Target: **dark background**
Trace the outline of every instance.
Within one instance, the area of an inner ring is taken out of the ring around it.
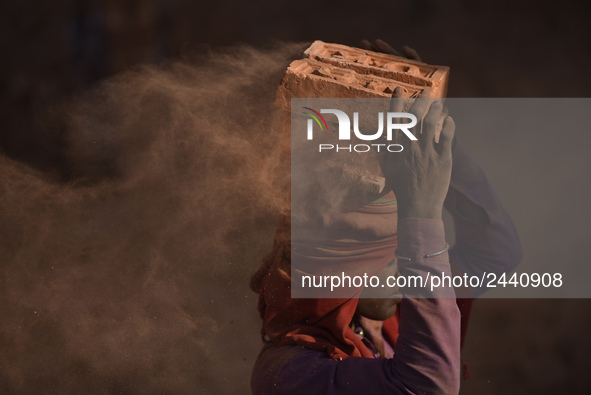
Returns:
[[[360,39],[382,39],[397,47],[408,45],[418,50],[424,61],[451,67],[450,97],[588,97],[591,86],[591,7],[587,1],[439,1],[435,0],[342,2],[217,1],[113,0],[105,1],[4,2],[0,7],[0,20],[2,59],[0,66],[0,152],[13,163],[30,165],[38,178],[47,179],[56,189],[77,182],[95,184],[112,176],[108,161],[99,166],[77,168],[68,153],[73,150],[59,127],[48,126],[46,111],[87,91],[101,81],[142,64],[160,63],[172,58],[194,56],[241,42],[260,48],[277,48],[277,40],[294,42],[325,41],[357,46]],[[2,269],[0,311],[0,393],[58,393],[87,391],[93,393],[248,393],[248,377],[259,346],[255,296],[247,291],[247,277],[256,268],[259,257],[268,249],[273,229],[273,212],[264,212],[255,220],[256,230],[238,230],[226,237],[239,239],[227,255],[234,268],[212,271],[194,280],[195,294],[182,299],[187,320],[209,317],[186,334],[200,347],[175,344],[172,354],[164,338],[170,329],[166,322],[141,322],[142,330],[158,335],[142,338],[129,349],[148,348],[129,361],[108,347],[101,351],[101,344],[73,352],[64,324],[67,313],[58,306],[37,317],[28,315],[29,303],[15,304],[15,300],[25,300],[36,282],[45,282],[43,265],[36,261],[21,272],[14,268]],[[476,302],[463,356],[475,378],[464,383],[463,393],[495,394],[500,393],[586,393],[589,386],[591,305],[588,300],[480,300]],[[0,238],[20,241],[13,251],[27,251],[27,235],[15,231],[14,221],[35,221],[33,212],[2,217]],[[157,311],[169,309],[156,298],[148,302],[123,294],[116,296],[126,303]],[[569,173],[576,194],[576,183],[588,183],[587,168]],[[124,278],[133,285],[137,269],[103,275]],[[1,172],[0,191],[7,191],[9,173]],[[511,190],[498,191],[512,211]],[[138,329],[132,322],[118,328],[133,334]],[[523,155],[510,158],[516,164],[536,157]],[[254,233],[266,240],[250,245]],[[117,329],[104,329],[106,341]],[[212,264],[202,259],[193,262],[194,266]],[[91,337],[75,345],[97,343]],[[15,274],[28,278],[24,283],[14,278]],[[92,300],[100,301],[105,295],[97,293]],[[48,298],[61,293],[54,287]],[[100,307],[118,310],[117,304]],[[549,195],[554,181],[548,180]]]

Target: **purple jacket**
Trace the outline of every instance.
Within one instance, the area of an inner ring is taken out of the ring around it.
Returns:
[[[454,298],[420,299],[404,298],[400,304],[400,316],[399,337],[395,345],[393,358],[370,358],[350,357],[343,360],[330,359],[326,353],[297,346],[278,347],[271,343],[265,344],[254,367],[251,383],[253,394],[454,394],[459,392],[460,378],[460,314]],[[401,219],[398,224],[398,254],[414,259],[410,264],[399,263],[399,274],[426,276],[426,272],[451,274],[449,257],[453,258],[460,271],[469,274],[510,272],[520,262],[522,255],[519,240],[514,226],[482,171],[458,145],[454,150],[454,161],[449,195],[445,206],[452,214],[455,222],[457,243],[449,252],[430,258],[422,258],[427,254],[441,250],[445,243],[443,221],[428,219]],[[468,218],[458,208],[458,201],[467,199],[480,209],[479,221]],[[485,290],[477,290],[473,292],[478,295]]]

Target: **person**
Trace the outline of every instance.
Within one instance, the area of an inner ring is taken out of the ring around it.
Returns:
[[[259,294],[259,311],[263,320],[262,334],[265,343],[254,366],[251,381],[252,392],[256,394],[357,394],[361,393],[432,394],[450,394],[459,392],[461,364],[460,351],[469,311],[470,299],[456,300],[454,296],[389,298],[291,299],[290,291],[292,246],[300,241],[291,239],[289,217],[279,220],[273,249],[251,280],[251,288]],[[390,190],[379,199],[355,210],[331,214],[324,225],[346,228],[361,241],[351,247],[352,255],[358,254],[357,247],[362,246],[367,264],[375,266],[380,275],[426,276],[429,271],[447,275],[472,274],[485,271],[498,273],[512,271],[521,259],[521,248],[515,228],[481,169],[454,139],[455,125],[452,118],[446,114],[441,102],[418,98],[409,110],[420,122],[422,130],[416,134],[418,141],[406,145],[403,152],[386,156],[380,164]],[[454,216],[457,243],[447,252],[442,216],[443,206]],[[478,296],[484,289],[461,290],[463,297]],[[389,49],[378,42],[379,50]],[[407,56],[417,52],[405,50]],[[339,251],[339,260],[345,256]]]

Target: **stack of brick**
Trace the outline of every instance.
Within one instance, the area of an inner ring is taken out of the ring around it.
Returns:
[[[379,98],[388,99],[392,97],[396,88],[401,86],[405,101],[404,110],[406,111],[415,98],[422,94],[434,98],[445,97],[450,69],[444,66],[435,66],[401,57],[346,46],[315,41],[304,53],[304,58],[293,61],[286,70],[277,92],[277,106],[286,112],[284,127],[284,149],[286,153],[290,151],[290,120],[292,116],[304,116],[298,111],[291,112],[291,98]],[[348,185],[349,194],[368,195],[368,200],[374,199],[384,191],[385,181],[378,162],[373,155],[323,156],[322,164],[310,161],[305,164],[321,178],[332,179],[335,185]],[[387,112],[390,105],[389,99],[371,105],[373,109]],[[339,108],[348,113],[359,110],[359,102],[350,103],[355,108],[348,108],[348,104],[341,102]],[[329,122],[328,129],[335,132],[335,126]],[[338,196],[341,192],[334,190],[333,195]]]
[[[391,98],[396,87],[402,87],[404,97],[412,99],[422,93],[432,98],[445,97],[450,69],[444,66],[435,66],[397,56],[336,44],[331,44],[316,40],[304,53],[305,57],[291,63],[283,77],[277,93],[277,104],[280,108],[290,111],[290,98]]]

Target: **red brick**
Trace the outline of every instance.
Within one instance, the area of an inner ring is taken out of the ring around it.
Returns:
[[[404,97],[409,98],[417,97],[422,91],[432,97],[431,87],[414,85],[373,75],[361,74],[353,70],[336,66],[310,59],[304,58],[291,63],[283,77],[277,92],[277,107],[290,111],[290,98],[391,98],[395,88],[399,86],[404,90]]]
[[[331,44],[316,40],[303,54],[312,59],[346,69],[353,70],[360,74],[381,77],[413,85],[431,88],[432,97],[444,97],[446,93],[449,75],[449,68],[445,66],[436,66],[400,57],[337,44]]]

